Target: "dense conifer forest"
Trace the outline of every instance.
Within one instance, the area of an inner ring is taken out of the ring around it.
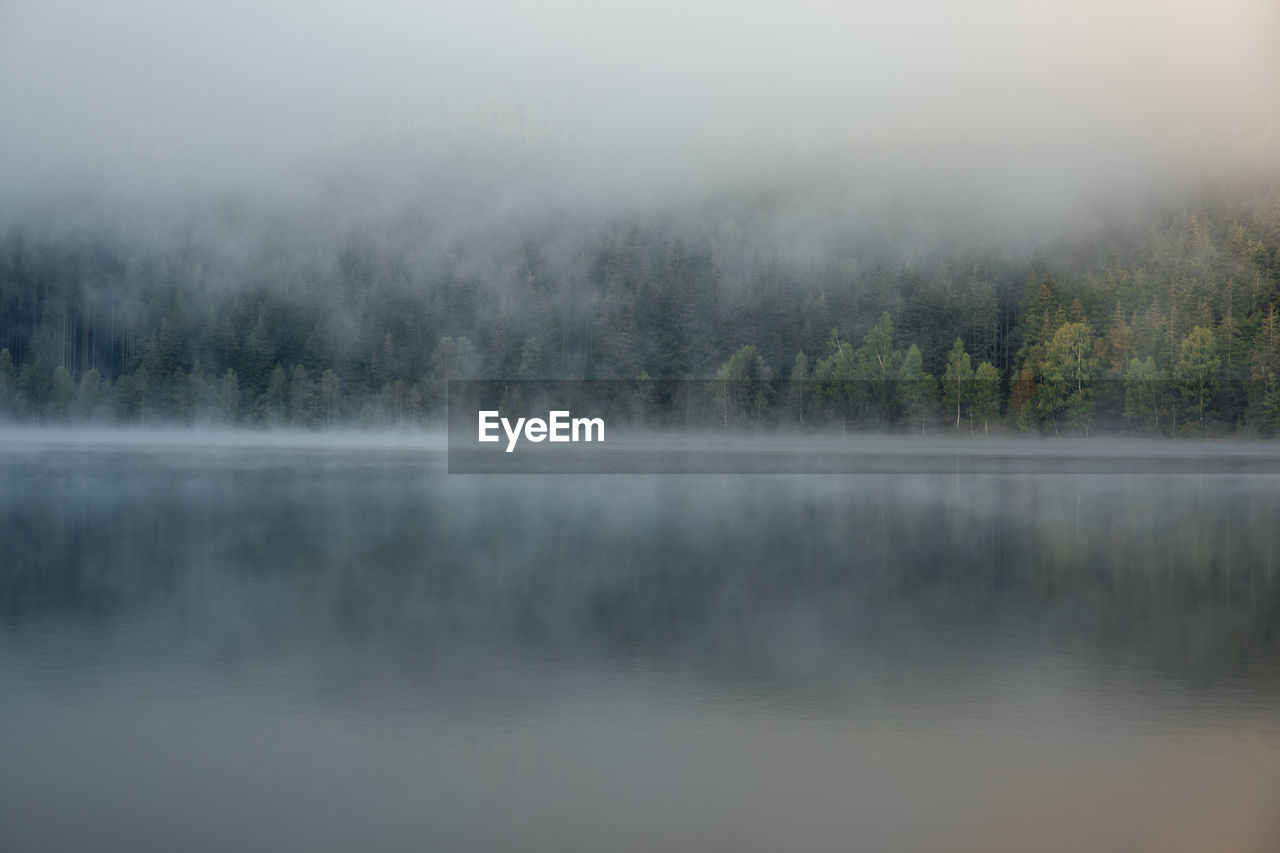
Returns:
[[[1190,196],[1066,231],[1034,249],[991,242],[915,239],[905,248],[887,234],[824,219],[787,230],[767,198],[726,198],[694,208],[597,217],[525,216],[489,228],[449,226],[449,211],[396,210],[377,221],[310,224],[303,218],[252,213],[231,203],[148,231],[92,216],[50,227],[36,218],[12,222],[0,232],[0,413],[20,423],[99,422],[398,427],[439,423],[448,379],[807,380],[808,424],[822,424],[859,394],[878,414],[860,422],[900,430],[930,427],[1060,434],[1107,426],[1134,433],[1275,436],[1280,425],[1280,191],[1273,181]]]

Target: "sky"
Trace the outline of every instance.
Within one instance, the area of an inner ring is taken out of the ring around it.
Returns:
[[[644,199],[836,175],[852,185],[907,195],[919,188],[973,195],[994,206],[1015,198],[1057,198],[1146,186],[1191,175],[1280,163],[1280,5],[1271,0],[1125,0],[1051,3],[1034,0],[914,0],[859,2],[475,0],[441,2],[262,0],[201,4],[154,0],[8,0],[0,5],[0,191],[13,202],[67,189],[173,199],[208,193],[287,191],[329,180],[378,187],[424,187],[450,180],[481,187],[519,178],[555,197]]]

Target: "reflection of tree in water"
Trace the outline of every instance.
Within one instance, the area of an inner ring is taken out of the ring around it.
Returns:
[[[37,620],[57,619],[106,633],[144,611],[168,613],[181,630],[202,632],[215,647],[233,630],[246,655],[331,643],[384,644],[396,658],[440,658],[476,646],[529,658],[566,656],[681,666],[721,679],[750,682],[791,677],[798,661],[855,656],[885,665],[933,659],[935,667],[998,647],[1053,650],[1100,665],[1159,671],[1193,686],[1274,679],[1280,667],[1280,553],[1272,521],[1280,516],[1280,483],[1268,478],[978,477],[442,478],[432,463],[394,453],[351,459],[263,453],[247,461],[195,456],[4,461],[11,475],[0,506],[0,538],[9,547],[0,585],[4,631],[14,637]]]

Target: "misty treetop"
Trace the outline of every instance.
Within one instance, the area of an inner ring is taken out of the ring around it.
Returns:
[[[178,238],[146,241],[107,227],[60,230],[26,222],[10,226],[0,239],[0,413],[23,422],[195,423],[401,426],[440,421],[448,378],[792,381],[793,388],[761,402],[806,425],[847,418],[850,410],[876,413],[856,423],[896,429],[1088,431],[1108,412],[1136,433],[1237,432],[1274,436],[1280,422],[1280,188],[1261,186],[1197,198],[1035,253],[953,246],[895,255],[868,241],[827,239],[809,253],[792,252],[738,204],[711,204],[696,214],[654,214],[586,223],[547,216],[478,237],[457,231],[432,240],[409,213],[389,227],[341,227],[316,238],[299,223],[254,221],[253,226],[177,229]]]

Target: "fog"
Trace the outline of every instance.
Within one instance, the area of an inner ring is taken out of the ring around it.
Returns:
[[[364,3],[240,2],[197,7],[139,0],[94,3],[14,1],[0,10],[0,104],[11,119],[0,142],[0,188],[13,209],[58,192],[151,202],[232,193],[262,199],[307,199],[318,205],[336,186],[378,198],[401,193],[437,195],[446,187],[528,207],[665,204],[732,188],[831,184],[875,204],[891,198],[915,207],[944,202],[1013,223],[1037,216],[1056,223],[1066,207],[1180,181],[1276,163],[1280,134],[1274,88],[1280,77],[1280,59],[1273,48],[1280,15],[1268,0],[1065,4],[920,0],[904,3],[625,2]]]
[[[1056,332],[1084,321],[1106,379],[1123,379],[1134,361],[1171,376],[1198,327],[1224,342],[1220,380],[1266,380],[1280,262],[1280,116],[1274,96],[1280,61],[1272,47],[1280,14],[1265,0],[1165,4],[891,3],[621,3],[366,4],[360,7],[275,1],[194,9],[130,0],[92,5],[17,1],[0,11],[0,107],[12,118],[0,142],[0,354],[0,415],[19,420],[403,426],[439,416],[448,379],[709,379],[725,368],[790,379],[801,361],[807,378],[894,380],[915,345],[920,376],[943,379],[955,341],[996,370],[1007,420],[1059,433],[1058,408],[1014,412],[1012,386],[1024,370],[1043,377]],[[1276,431],[1264,391],[1211,395],[1197,391],[1195,431]],[[1147,406],[1151,428],[1182,429],[1171,402]],[[866,370],[872,329],[889,333],[889,357]]]

